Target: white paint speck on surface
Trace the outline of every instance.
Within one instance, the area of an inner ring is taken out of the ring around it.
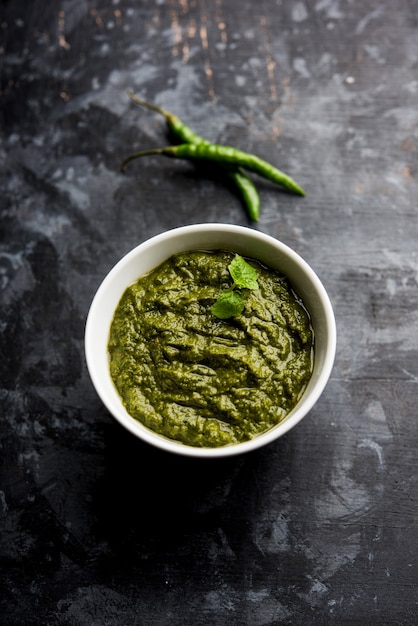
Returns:
[[[307,67],[305,59],[299,57],[294,59],[293,66],[295,70],[295,71],[305,78],[309,78],[311,75]]]
[[[305,4],[302,2],[297,2],[293,5],[292,10],[292,17],[293,21],[297,22],[301,22],[307,19],[308,15],[308,13]]]

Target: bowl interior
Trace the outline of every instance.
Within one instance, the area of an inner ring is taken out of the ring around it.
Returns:
[[[336,339],[334,314],[327,294],[315,272],[290,248],[273,238],[246,227],[216,224],[204,224],[178,228],[156,236],[133,249],[115,265],[100,286],[92,302],[86,323],[85,344],[87,366],[93,383],[101,400],[114,417],[133,434],[150,443],[168,451],[190,456],[211,457],[229,456],[254,449],[275,439],[289,430],[311,409],[321,394],[330,375],[334,359]],[[294,289],[302,299],[311,316],[315,339],[315,359],[312,377],[300,401],[284,420],[274,428],[250,441],[220,448],[197,448],[167,439],[151,431],[129,415],[122,404],[109,373],[107,345],[110,325],[117,305],[125,289],[142,275],[151,270],[174,254],[193,249],[228,249],[241,255],[254,258],[288,276]]]

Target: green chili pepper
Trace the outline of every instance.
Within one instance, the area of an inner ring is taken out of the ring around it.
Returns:
[[[244,200],[250,220],[258,221],[260,214],[260,200],[259,195],[255,186],[251,179],[240,168],[232,170],[227,170],[227,175],[235,184],[240,191]]]
[[[228,166],[241,167],[284,187],[289,190],[299,195],[304,196],[305,192],[290,176],[275,167],[266,161],[252,154],[227,146],[212,144],[194,144],[184,143],[174,146],[170,146],[138,152],[127,157],[123,162],[121,168],[123,172],[127,165],[131,160],[148,155],[162,155],[173,158],[185,159],[193,161],[208,161]]]
[[[197,134],[190,128],[177,116],[163,108],[143,100],[136,96],[132,90],[128,90],[128,95],[134,102],[160,114],[165,118],[168,128],[175,138],[184,143],[199,145],[210,145],[210,142],[203,137]],[[239,168],[229,168],[225,171],[227,175],[241,193],[243,199],[250,219],[254,221],[258,221],[260,212],[260,199],[256,187],[250,178]]]

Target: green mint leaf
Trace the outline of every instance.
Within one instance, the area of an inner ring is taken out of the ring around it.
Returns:
[[[234,258],[228,267],[231,276],[236,287],[250,289],[258,289],[257,274],[257,270],[244,260],[240,255],[236,254]]]
[[[220,319],[225,319],[240,315],[244,309],[244,305],[242,295],[240,291],[231,289],[224,290],[211,308],[211,312]]]
[[[240,315],[244,309],[244,303],[241,289],[250,289],[248,290],[258,289],[257,275],[257,270],[244,260],[240,255],[236,254],[228,267],[228,269],[233,280],[233,284],[232,288],[227,289],[222,292],[214,304],[211,308],[211,312],[220,319],[225,319]]]

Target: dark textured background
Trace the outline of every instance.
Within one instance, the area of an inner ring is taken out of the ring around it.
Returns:
[[[0,434],[0,623],[4,626],[47,625],[56,626],[273,625],[418,624],[418,434],[417,411],[418,353],[417,161],[418,145],[418,2],[414,0],[239,0],[2,0],[1,7],[0,385],[1,409]],[[307,418],[285,437],[261,451],[225,462],[198,462],[171,457],[142,445],[117,425],[98,400],[86,371],[83,346],[84,324],[91,300],[104,275],[121,256],[151,235],[185,224],[211,221],[243,224],[271,234],[294,248],[312,265],[324,283],[334,304],[338,330],[338,350],[333,374],[323,396]],[[131,86],[142,96],[172,110],[209,139],[253,151],[289,172],[308,192],[300,199],[258,180],[262,204],[260,223],[250,225],[239,199],[211,172],[198,173],[187,163],[152,157],[133,163],[125,175],[118,170],[122,159],[133,150],[163,145],[167,140],[163,119],[132,104],[125,93]]]

